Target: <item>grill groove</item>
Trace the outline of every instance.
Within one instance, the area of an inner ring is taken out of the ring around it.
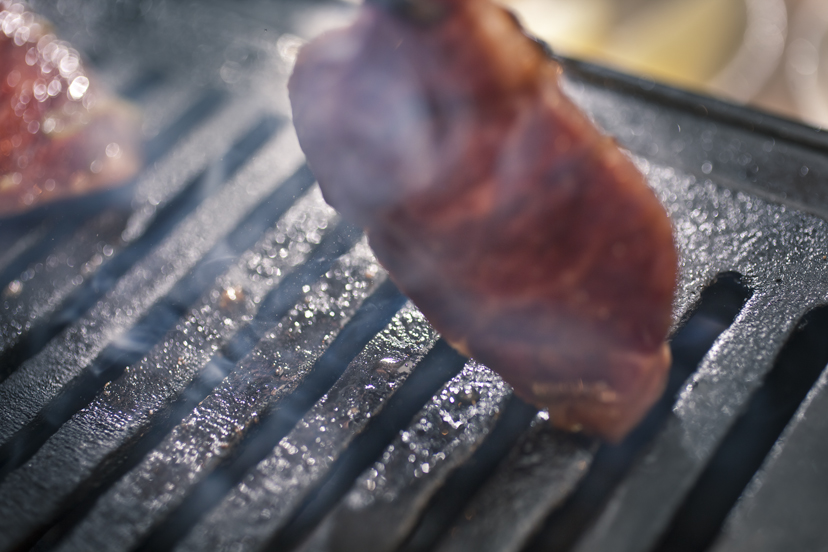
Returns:
[[[283,312],[278,305],[293,304],[301,290],[302,277],[283,289],[280,284],[306,262],[333,221],[332,210],[325,205],[317,189],[286,214],[278,224],[215,285],[144,359],[130,369],[58,431],[23,469],[15,471],[0,487],[0,495],[11,499],[0,503],[0,511],[17,522],[7,536],[46,524],[51,515],[81,499],[87,500],[92,487],[98,493],[107,487],[104,478],[118,478],[148,452],[216,386],[239,358],[232,357],[223,364],[213,357],[247,326],[245,320],[257,317],[272,320]],[[307,168],[301,170],[273,194],[296,192],[310,183]],[[243,290],[246,296],[242,302],[221,308],[224,290],[236,288]],[[31,490],[36,482],[48,482],[39,494]],[[269,218],[276,214],[271,202],[264,202]],[[225,324],[228,314],[237,317],[232,324]],[[79,442],[88,443],[80,451],[73,444]],[[271,272],[260,275],[257,270],[264,266]],[[308,278],[319,272],[319,263],[312,263],[317,267]],[[331,251],[321,250],[323,260]],[[73,516],[84,508],[73,508]],[[217,366],[228,364],[226,371]],[[129,415],[124,419],[125,407]]]
[[[731,324],[752,293],[742,284],[739,274],[723,274],[710,286],[704,290],[692,313],[671,339],[671,350],[673,361],[665,393],[640,425],[619,445],[604,444],[597,450],[589,471],[563,507],[553,513],[540,534],[527,546],[526,551],[555,550],[570,550],[606,505],[607,500],[627,473],[636,457],[640,456],[669,417],[677,395],[717,339]]]
[[[257,424],[238,447],[235,456],[228,459],[196,487],[175,511],[135,549],[140,552],[146,551],[169,550],[195,523],[200,517],[225,495],[245,474],[267,455],[336,381],[351,361],[375,334],[379,332],[404,302],[404,298],[390,281],[385,281],[365,302],[349,321],[317,361],[307,376],[282,403],[259,415]]]
[[[260,417],[283,402],[307,376],[314,362],[331,343],[362,302],[385,279],[380,272],[370,279],[365,277],[376,265],[365,243],[359,243],[346,255],[337,260],[327,276],[310,286],[298,302],[273,329],[269,329],[258,344],[206,399],[201,402],[143,461],[100,498],[89,514],[57,549],[60,550],[121,550],[135,547],[155,524],[159,523],[192,490],[193,486],[226,459]]]
[[[699,480],[676,513],[667,532],[655,550],[659,552],[706,550],[717,535],[724,519],[814,384],[828,363],[828,307],[820,307],[804,316],[777,358],[773,368],[766,377],[762,386],[751,398],[744,412],[732,427],[700,476]]]
[[[353,481],[381,455],[388,444],[406,427],[422,406],[428,402],[437,391],[447,388],[447,381],[458,376],[464,368],[466,361],[441,338],[403,384],[400,389],[389,398],[381,415],[371,420],[367,428],[357,436],[307,497],[280,530],[274,534],[265,548],[281,550],[289,550],[301,543],[324,517],[348,491]],[[470,371],[475,369],[469,365]]]

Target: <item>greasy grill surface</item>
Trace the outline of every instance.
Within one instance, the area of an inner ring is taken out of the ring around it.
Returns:
[[[828,139],[806,127],[568,61],[566,91],[633,155],[671,214],[683,260],[671,347],[674,359],[667,393],[626,441],[613,446],[553,430],[494,373],[454,352],[385,276],[358,231],[342,223],[324,202],[304,161],[289,122],[285,85],[297,44],[325,28],[349,20],[353,5],[321,2],[118,2],[65,0],[38,6],[89,56],[103,80],[139,105],[145,114],[146,167],[126,189],[0,223],[0,550],[548,550],[597,551],[811,549],[828,546],[828,535],[819,515],[827,500],[824,446],[828,320],[821,306],[828,295]]]

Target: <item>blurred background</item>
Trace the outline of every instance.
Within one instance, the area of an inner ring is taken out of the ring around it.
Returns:
[[[530,31],[548,42],[557,53],[602,64],[684,88],[750,105],[819,127],[828,126],[828,0],[500,0],[516,12]]]

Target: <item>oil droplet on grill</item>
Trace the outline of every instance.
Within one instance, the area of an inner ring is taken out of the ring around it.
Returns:
[[[246,296],[244,290],[239,286],[232,286],[224,289],[221,294],[219,301],[219,307],[222,311],[237,312],[244,308]]]

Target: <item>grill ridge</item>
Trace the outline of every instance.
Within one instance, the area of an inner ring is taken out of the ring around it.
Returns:
[[[374,273],[353,285],[355,277],[368,273],[375,264],[361,240],[346,254],[334,261],[315,263],[325,275],[309,286],[299,282],[299,300],[267,333],[257,345],[186,418],[135,468],[104,494],[87,517],[61,545],[60,550],[85,550],[91,545],[100,550],[132,548],[179,504],[195,486],[230,456],[235,448],[259,422],[260,416],[282,404],[307,377],[314,363],[340,332],[372,291],[382,283],[384,275]],[[113,506],[161,490],[159,500],[142,502],[131,512],[135,523],[128,526],[111,524],[109,517],[120,509]],[[154,486],[159,481],[167,482],[159,488]]]
[[[177,142],[219,109],[227,100],[227,95],[219,89],[209,88],[194,100],[190,107],[155,136],[144,144],[145,165],[149,166],[164,157]]]
[[[240,330],[223,324],[225,312],[219,309],[219,318],[198,316],[206,306],[215,302],[211,293],[206,293],[200,305],[194,306],[185,322],[168,334],[140,364],[114,382],[114,398],[106,392],[97,396],[94,403],[77,414],[37,454],[30,470],[13,472],[18,479],[2,488],[7,495],[18,496],[17,509],[27,506],[24,476],[35,482],[55,475],[48,459],[53,453],[79,439],[87,442],[86,454],[60,469],[62,480],[71,479],[74,486],[63,491],[66,496],[58,497],[61,505],[53,507],[55,520],[46,522],[38,512],[32,524],[44,526],[33,534],[40,535],[51,525],[38,548],[51,549],[83,517],[106,490],[136,465],[233,370],[240,359],[202,353],[204,365],[197,358],[189,361],[194,378],[188,385],[179,381],[180,393],[175,397],[175,391],[164,385],[147,385],[147,379],[163,377],[155,373],[154,366],[164,364],[187,350],[167,350],[165,343],[181,343],[181,336],[187,336],[193,346],[200,344],[204,351],[219,350],[224,341],[231,342],[251,324],[246,325]],[[309,254],[326,259],[346,249],[353,241],[352,232],[343,235],[334,228],[334,238],[328,240],[328,246],[305,250],[309,243],[295,239],[284,245],[291,249],[282,266],[299,265],[292,272],[294,283],[283,288],[279,285],[287,278],[276,279],[274,284],[239,278],[240,266],[244,266],[246,260],[240,259],[234,273],[220,277],[213,290],[217,298],[228,282],[245,283],[244,289],[254,297],[260,293],[264,295],[260,303],[271,307],[259,309],[256,313],[259,334],[274,323],[285,311],[277,309],[299,293],[301,282],[311,280],[327,264],[307,262]],[[325,206],[323,218],[306,216],[311,208],[319,209],[321,201],[318,192],[302,199],[299,195],[314,181],[306,167],[302,167],[271,195],[271,199],[256,208],[242,225],[247,228],[264,225],[296,197],[299,201],[250,254],[266,254],[274,231],[292,232],[298,227],[311,234],[316,224],[326,221],[331,210]],[[100,425],[117,424],[122,399],[137,405],[143,392],[153,399],[166,393],[172,395],[170,405],[150,403],[147,421],[132,429],[132,433],[94,446]],[[95,466],[88,472],[77,473],[77,466]],[[37,508],[42,510],[46,496],[28,500],[42,503]],[[258,236],[256,232],[246,235],[242,241]],[[289,296],[281,300],[270,299],[273,295]],[[239,347],[233,347],[237,354],[247,354]],[[47,498],[56,496],[54,489]]]
[[[221,501],[218,505],[203,518],[177,548],[181,552],[227,548],[242,536],[251,548],[259,548],[282,526],[353,441],[384,408],[388,397],[393,396],[437,340],[436,332],[426,323],[425,318],[408,302],[384,329],[373,338],[325,395],[279,443]]]
[[[109,340],[114,339],[146,313],[154,303],[173,288],[177,280],[182,277],[197,263],[200,256],[205,254],[229,232],[259,200],[264,198],[281,179],[278,172],[296,169],[298,158],[282,155],[275,157],[263,154],[247,165],[233,180],[265,172],[252,178],[245,195],[238,194],[233,188],[222,188],[208,198],[199,208],[196,217],[190,217],[175,227],[174,231],[116,282],[115,287],[79,320],[49,342],[43,350],[25,363],[0,385],[0,394],[9,424],[0,427],[4,444],[12,432],[29,421],[40,408],[60,392],[60,387],[72,379],[105,348]],[[265,151],[298,149],[290,132],[281,132],[266,145]],[[24,382],[33,381],[48,382],[48,386],[33,387]],[[32,395],[31,389],[37,389],[38,395]],[[280,170],[274,174],[274,163]]]
[[[34,419],[0,447],[0,480],[30,458],[54,432],[76,412],[89,403],[107,383],[119,377],[128,366],[140,360],[184,314],[187,310],[219,275],[224,272],[260,233],[261,228],[271,226],[313,182],[307,169],[303,167],[270,195],[222,241],[203,257],[190,272],[176,284],[170,292],[151,307],[146,315],[123,336],[103,350],[87,371],[65,386],[62,394],[43,408]],[[330,260],[345,249],[342,245],[330,247],[328,241],[321,245],[319,253],[310,258],[305,272],[300,269],[285,280],[287,302],[292,304],[291,298],[297,296],[300,282],[315,278]],[[267,298],[260,313],[266,319],[274,310]],[[342,241],[337,231],[336,244]]]
[[[49,230],[49,224],[29,218],[27,219],[0,220],[0,267],[0,273],[6,286],[21,271],[15,272],[6,268],[23,254],[40,242],[42,237]]]
[[[380,286],[364,303],[317,362],[311,372],[289,397],[273,411],[261,414],[259,423],[238,446],[235,457],[229,459],[196,487],[191,493],[134,551],[141,552],[171,550],[184,535],[198,522],[202,515],[215,505],[240,481],[248,471],[266,457],[278,443],[333,385],[354,358],[380,330],[389,323],[394,314],[402,307],[406,300],[390,279]]]

